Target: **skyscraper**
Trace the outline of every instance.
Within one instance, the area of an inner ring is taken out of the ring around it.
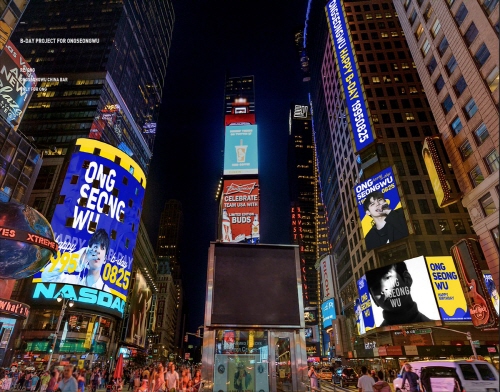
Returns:
[[[170,272],[175,279],[181,279],[181,268],[179,259],[180,255],[180,249],[179,249],[183,218],[182,205],[178,200],[170,199],[165,204],[160,218],[158,235],[156,247],[156,254],[160,261],[167,258]]]
[[[478,236],[487,264],[495,282],[499,282],[499,180],[498,171],[500,167],[499,154],[499,88],[498,1],[458,1],[414,2],[408,0],[394,3],[421,81],[438,127],[439,133],[447,152],[463,196],[460,202],[468,211],[474,231]]]

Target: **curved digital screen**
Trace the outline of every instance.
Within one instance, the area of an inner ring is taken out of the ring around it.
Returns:
[[[32,297],[42,302],[46,300],[51,302],[61,294],[66,298],[71,298],[81,306],[122,317],[130,283],[134,251],[139,225],[146,182],[144,174],[137,163],[119,149],[99,141],[88,139],[78,139],[76,143],[76,152],[72,154],[51,224],[60,249],[42,271],[34,275],[33,283],[37,283]]]

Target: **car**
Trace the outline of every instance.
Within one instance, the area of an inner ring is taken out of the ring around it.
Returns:
[[[319,380],[326,380],[330,381],[332,378],[332,372],[327,368],[322,368],[317,372]]]
[[[436,360],[408,362],[412,367],[412,369],[419,377],[422,392],[426,392],[440,388],[439,390],[478,392],[498,392],[499,377],[498,372],[495,367],[486,361],[470,359],[472,360]],[[395,392],[403,392],[407,391],[402,384],[402,379],[404,371],[404,365],[393,383]]]
[[[350,385],[357,386],[359,376],[352,367],[342,367],[335,369],[332,379],[332,382],[338,384],[342,387],[346,387]]]

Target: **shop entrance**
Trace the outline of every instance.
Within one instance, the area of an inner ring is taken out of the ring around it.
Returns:
[[[300,350],[300,346],[296,340],[298,338],[300,341],[300,334],[296,334],[292,332],[275,331],[270,333],[270,358],[275,363],[271,363],[271,375],[270,382],[272,391],[283,392],[295,392],[303,389],[300,377],[303,373],[299,370],[306,367],[306,363],[301,363],[302,356]]]

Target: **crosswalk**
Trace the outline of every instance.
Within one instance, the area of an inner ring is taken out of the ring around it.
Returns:
[[[341,388],[338,384],[334,384],[330,382],[326,381],[322,381],[320,384],[320,388],[322,392],[342,392],[353,391],[357,391],[357,389],[354,385],[347,388]]]

